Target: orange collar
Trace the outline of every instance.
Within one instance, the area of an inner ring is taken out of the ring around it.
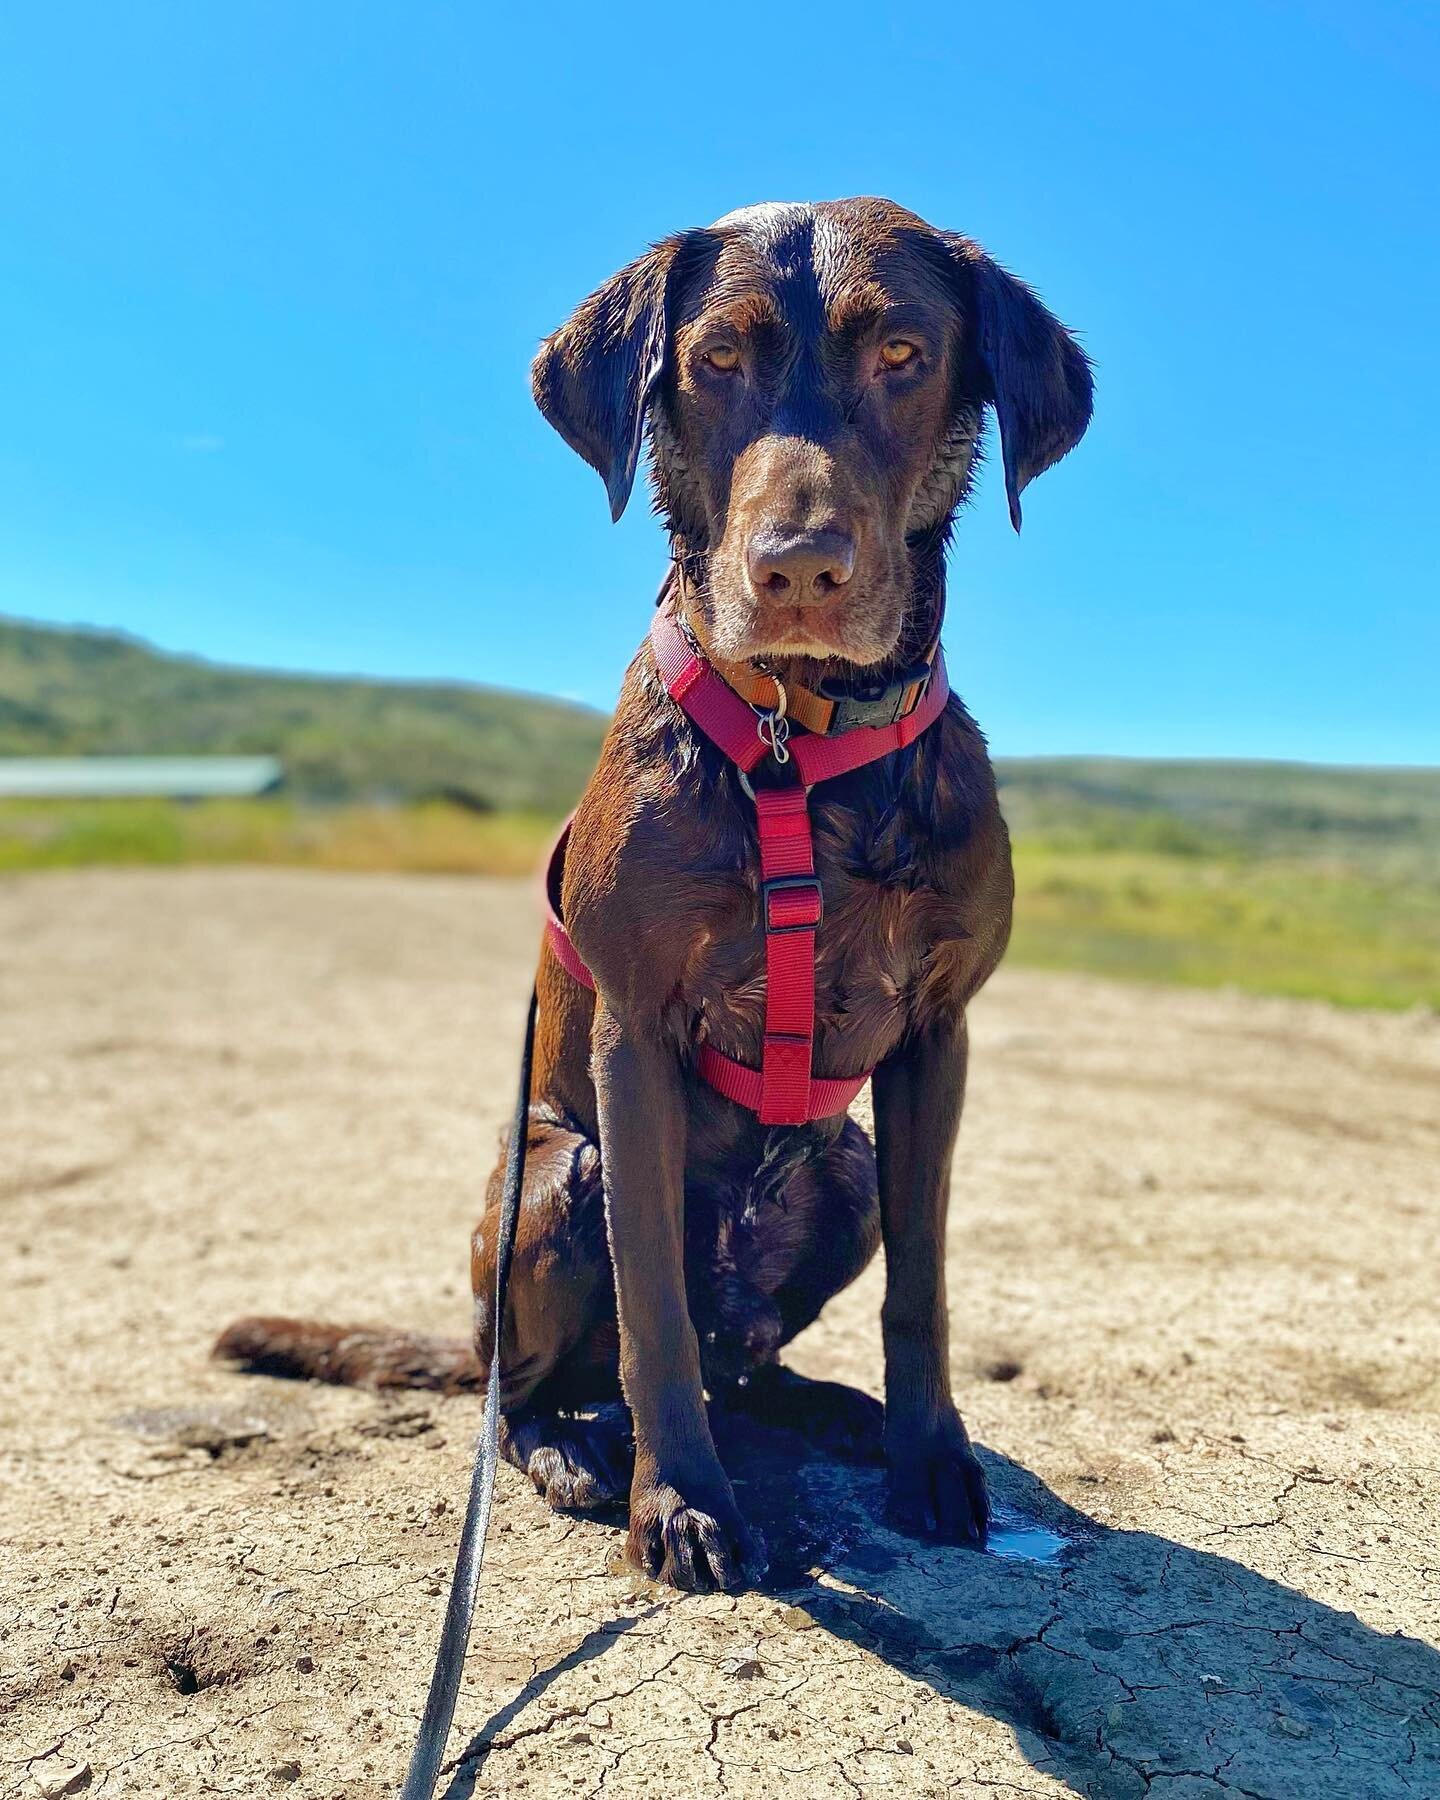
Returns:
[[[891,678],[849,683],[843,686],[826,681],[814,690],[794,681],[784,681],[749,664],[723,661],[706,652],[708,659],[728,685],[755,710],[780,715],[820,736],[844,732],[860,725],[891,725],[910,715],[921,701],[929,683],[934,646],[924,661]]]

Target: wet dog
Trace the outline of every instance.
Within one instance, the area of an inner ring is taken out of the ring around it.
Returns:
[[[775,1354],[885,1247],[883,1443],[893,1515],[906,1528],[978,1543],[987,1528],[985,1484],[951,1392],[944,1254],[950,1170],[966,1077],[966,1006],[1004,954],[1013,895],[1009,848],[983,737],[957,699],[909,746],[815,787],[808,803],[824,914],[815,941],[814,1075],[874,1069],[875,1145],[848,1115],[770,1126],[698,1077],[700,1045],[754,1066],[765,1034],[765,962],[753,804],[737,771],[669,697],[648,648],[637,655],[567,843],[560,899],[570,936],[596,982],[592,992],[544,947],[526,1178],[501,1356],[505,1454],[556,1508],[592,1507],[630,1496],[629,1554],[642,1570],[685,1588],[736,1587],[758,1578],[765,1562],[715,1451],[704,1397],[784,1408],[787,1378]],[[604,479],[615,517],[625,508],[648,436],[657,508],[671,533],[677,576],[667,600],[685,633],[717,666],[758,670],[784,686],[846,698],[880,690],[930,655],[944,610],[946,544],[977,465],[986,407],[997,419],[1008,509],[1018,529],[1022,490],[1077,443],[1091,416],[1091,370],[1079,346],[1032,292],[975,245],[881,199],[754,207],[664,240],[600,287],[540,349],[533,384],[540,411]],[[219,1353],[273,1373],[472,1389],[491,1358],[497,1171],[472,1248],[477,1350],[392,1333],[271,1319],[242,1320],[221,1339]]]

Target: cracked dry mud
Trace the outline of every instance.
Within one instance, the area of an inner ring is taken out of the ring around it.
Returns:
[[[682,1600],[616,1568],[616,1523],[552,1517],[506,1469],[444,1794],[737,1796],[861,1794],[1394,1796],[1440,1794],[1436,1247],[1440,1032],[1436,1022],[1005,970],[974,1009],[974,1083],[956,1171],[950,1249],[955,1381],[1003,1505],[1067,1540],[1058,1564],[986,1557],[905,1540],[877,1524],[878,1472],[830,1463],[785,1433],[729,1425],[724,1452],[775,1553],[769,1592]],[[252,872],[104,873],[14,879],[0,887],[0,1164],[4,1273],[0,1582],[0,1794],[393,1796],[404,1766],[443,1607],[477,1406],[247,1380],[206,1361],[217,1327],[256,1307],[463,1330],[466,1237],[509,1098],[536,923],[526,887],[475,881]],[[876,1391],[878,1268],[794,1347],[797,1368]]]

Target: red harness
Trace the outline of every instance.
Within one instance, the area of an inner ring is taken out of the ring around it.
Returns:
[[[823,908],[807,805],[809,787],[872,762],[914,742],[943,711],[949,691],[943,656],[937,646],[928,683],[908,714],[881,725],[858,725],[835,735],[796,734],[785,745],[799,777],[797,785],[755,790],[760,858],[762,923],[765,935],[766,1003],[761,1067],[757,1070],[730,1059],[707,1042],[699,1047],[699,1074],[726,1097],[756,1113],[764,1125],[794,1125],[844,1112],[872,1073],[818,1079],[811,1074],[815,1004],[815,942]],[[774,726],[763,736],[755,712],[692,645],[667,604],[656,612],[650,635],[657,670],[668,695],[745,776],[773,751]],[[568,824],[553,853],[547,889],[547,937],[559,961],[576,980],[594,991],[596,985],[557,913],[555,878],[563,862]]]

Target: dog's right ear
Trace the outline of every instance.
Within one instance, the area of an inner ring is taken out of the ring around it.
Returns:
[[[598,471],[606,485],[613,520],[620,519],[633,487],[648,410],[663,374],[670,333],[667,298],[674,266],[685,240],[684,234],[664,240],[611,278],[579,306],[569,320],[543,342],[532,366],[532,389],[538,409],[568,444]]]

